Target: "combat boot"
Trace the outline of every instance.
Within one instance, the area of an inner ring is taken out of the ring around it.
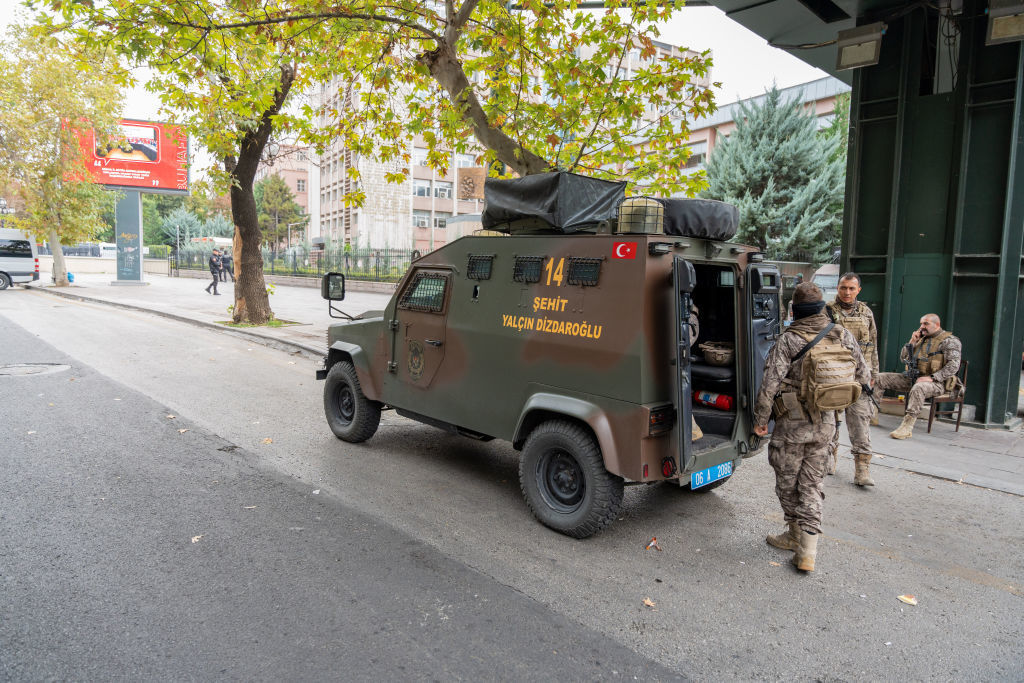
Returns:
[[[916,420],[916,416],[912,415],[904,415],[903,419],[897,429],[890,433],[890,437],[897,439],[906,439],[911,438],[914,424]]]
[[[691,415],[692,425],[692,442],[703,438],[703,433],[701,429],[694,418]]]
[[[794,551],[798,549],[800,536],[801,531],[796,521],[789,521],[788,528],[777,535],[768,535],[765,540],[768,544],[780,549]]]
[[[855,459],[855,476],[854,483],[859,486],[875,486],[874,482],[869,473],[869,463],[871,458],[871,454],[864,454],[858,453],[854,455]]]
[[[799,545],[793,557],[792,562],[799,570],[809,572],[814,571],[818,534],[812,534],[800,529],[800,538]]]

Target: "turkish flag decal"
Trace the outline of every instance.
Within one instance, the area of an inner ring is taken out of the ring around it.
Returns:
[[[635,259],[637,251],[637,243],[623,242],[615,242],[613,245],[613,251],[612,258],[621,259]]]

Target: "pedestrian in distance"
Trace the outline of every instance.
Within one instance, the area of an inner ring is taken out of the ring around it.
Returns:
[[[876,387],[908,393],[905,415],[900,425],[889,435],[895,439],[910,439],[914,425],[926,399],[948,393],[956,395],[962,389],[957,373],[960,367],[962,350],[962,342],[950,332],[942,329],[940,318],[931,312],[920,319],[919,326],[901,352],[901,361],[908,367],[904,373],[879,373]]]
[[[870,369],[873,380],[879,373],[879,364],[877,350],[877,330],[872,311],[865,303],[858,301],[857,297],[861,290],[861,279],[856,273],[847,272],[839,279],[838,292],[834,301],[827,305],[827,311],[833,322],[851,332],[858,343],[865,361]],[[851,445],[851,450],[855,463],[855,484],[859,486],[875,486],[870,475],[869,465],[872,455],[869,425],[873,422],[877,424],[870,386],[854,404],[846,409],[845,414]],[[830,459],[827,474],[835,474],[838,464],[838,432],[841,416],[837,414],[836,429],[830,445]]]
[[[226,282],[227,280],[227,276],[230,276],[232,282],[236,281],[233,271],[233,258],[229,252],[224,252],[221,256],[222,267],[221,272],[221,281]]]
[[[217,291],[217,286],[219,279],[222,266],[219,250],[214,249],[209,260],[209,268],[212,278],[212,282],[207,286],[206,290],[209,294],[212,287],[212,295],[220,295]]]
[[[779,337],[769,353],[761,386],[755,403],[753,431],[760,436],[767,436],[769,419],[775,417],[775,426],[769,445],[769,462],[776,474],[776,492],[783,510],[787,528],[777,535],[768,535],[765,541],[776,548],[794,551],[793,564],[802,571],[814,571],[817,545],[821,531],[824,479],[830,444],[835,428],[835,411],[839,405],[852,403],[860,394],[860,384],[870,383],[870,371],[862,356],[859,344],[849,331],[832,323],[824,312],[825,304],[821,289],[813,283],[802,283],[796,287],[793,300],[794,321]],[[836,400],[840,392],[846,400]]]

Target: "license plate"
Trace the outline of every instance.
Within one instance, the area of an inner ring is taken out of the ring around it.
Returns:
[[[696,489],[727,477],[731,475],[733,470],[733,465],[732,460],[697,472],[691,473],[691,481],[690,486],[691,490]]]

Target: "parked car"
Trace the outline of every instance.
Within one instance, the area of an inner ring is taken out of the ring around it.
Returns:
[[[27,283],[39,279],[39,262],[36,244],[23,233],[17,230],[0,228],[0,290],[6,289],[13,284]]]

